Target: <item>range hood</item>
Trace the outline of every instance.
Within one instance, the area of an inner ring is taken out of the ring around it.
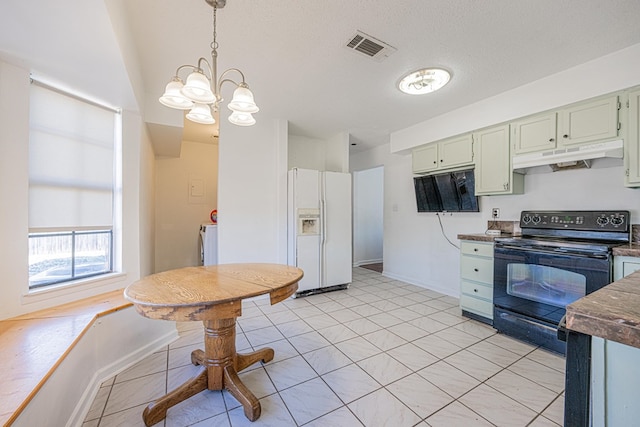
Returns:
[[[615,140],[604,142],[581,146],[550,150],[549,151],[519,155],[513,156],[513,170],[546,165],[554,165],[553,170],[558,170],[564,167],[569,168],[575,168],[577,163],[588,164],[588,160],[599,158],[623,158],[623,140]]]

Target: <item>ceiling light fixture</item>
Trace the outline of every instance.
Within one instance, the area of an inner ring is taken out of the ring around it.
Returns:
[[[185,110],[190,110],[186,118],[197,123],[206,124],[216,123],[212,113],[218,110],[219,105],[223,100],[221,93],[221,86],[226,82],[232,82],[236,87],[232,99],[227,106],[232,112],[229,118],[230,123],[240,126],[250,126],[256,123],[252,115],[259,111],[253,96],[245,80],[244,74],[238,68],[231,68],[223,72],[218,79],[217,72],[217,66],[216,15],[217,9],[225,6],[227,0],[205,0],[213,9],[213,40],[211,44],[211,63],[203,57],[199,58],[197,65],[182,65],[178,67],[172,79],[166,86],[164,94],[159,98],[159,102],[166,106],[176,109]],[[239,83],[230,79],[226,75],[236,71],[243,80]],[[184,69],[191,69],[185,83],[178,75]],[[206,63],[206,69],[202,68]]]
[[[445,86],[450,80],[451,76],[449,72],[443,69],[435,68],[427,68],[412,72],[404,76],[398,83],[398,87],[402,92],[413,95],[419,95],[433,92]]]

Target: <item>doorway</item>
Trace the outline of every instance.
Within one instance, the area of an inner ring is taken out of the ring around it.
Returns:
[[[374,168],[353,172],[353,222],[353,260],[354,266],[364,267],[381,273],[383,269],[383,223],[384,201],[384,165]]]

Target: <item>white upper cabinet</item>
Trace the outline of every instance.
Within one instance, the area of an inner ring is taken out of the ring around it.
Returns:
[[[466,134],[464,135],[447,139],[422,146],[414,149],[412,153],[412,168],[414,173],[426,173],[439,170],[456,168],[473,164],[473,157],[472,134]]]
[[[557,148],[579,145],[618,138],[619,122],[618,112],[620,107],[617,94],[571,105],[562,109],[525,118],[512,123],[514,142],[514,154],[520,154],[550,150]]]
[[[513,173],[510,145],[510,138],[509,125],[507,124],[481,130],[473,134],[475,157],[475,195],[522,194],[524,190],[524,179],[523,175]]]
[[[559,118],[558,141],[560,145],[569,145],[582,144],[616,138],[618,135],[619,126],[618,113],[620,106],[617,95],[609,97],[577,104],[559,111]]]
[[[513,122],[512,126],[514,138],[514,153],[518,154],[548,150],[556,147],[556,136],[557,114],[554,112],[535,116]]]
[[[636,90],[629,93],[628,103],[629,107],[628,112],[628,131],[625,143],[625,152],[624,156],[625,166],[625,185],[633,187],[640,186],[640,90]]]

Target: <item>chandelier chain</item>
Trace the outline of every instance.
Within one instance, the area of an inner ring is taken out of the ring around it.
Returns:
[[[213,52],[217,51],[218,46],[217,39],[217,34],[216,30],[217,26],[217,8],[214,4],[213,9],[213,31],[212,36],[213,40],[210,46]]]

